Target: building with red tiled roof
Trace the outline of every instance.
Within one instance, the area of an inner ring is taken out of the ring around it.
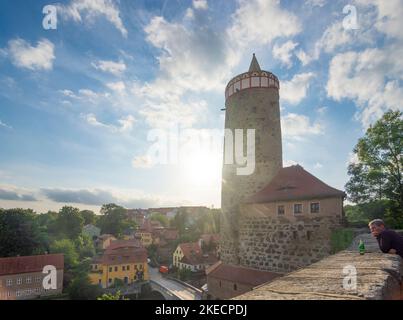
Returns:
[[[280,169],[268,185],[254,195],[246,199],[243,203],[266,203],[282,201],[296,200],[332,198],[335,197],[342,198],[346,196],[344,192],[329,186],[305,170],[299,165],[292,166]]]
[[[218,258],[212,254],[203,254],[202,250],[198,242],[193,243],[183,243],[179,244],[173,254],[173,266],[179,269],[186,269],[190,270],[194,272],[203,270],[217,262]]]
[[[282,274],[243,267],[239,266],[224,264],[220,261],[207,269],[206,271],[208,282],[204,293],[207,300],[224,299],[230,299],[249,291],[256,287],[271,281],[283,275]]]
[[[109,246],[106,248],[106,252],[117,249],[124,248],[139,248],[143,247],[140,240],[138,239],[133,239],[129,240],[115,240],[111,241]]]
[[[20,300],[35,299],[44,296],[56,295],[62,293],[63,285],[64,255],[62,254],[50,254],[48,255],[25,256],[19,257],[0,258],[0,300]],[[56,279],[55,283],[56,289],[51,289],[44,287],[43,283],[44,277],[48,275],[43,272],[45,267],[50,266],[55,268]]]
[[[149,279],[148,267],[147,260],[148,258],[146,249],[142,246],[138,246],[138,242],[131,241],[118,241],[109,247],[102,256],[93,258],[91,265],[90,279],[93,284],[98,284],[104,288],[108,288],[114,284],[119,280],[124,284],[128,285],[136,281]]]

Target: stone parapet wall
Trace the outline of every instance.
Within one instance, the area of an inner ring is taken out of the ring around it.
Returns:
[[[252,291],[235,298],[237,300],[349,300],[378,300],[403,299],[402,287],[403,267],[403,260],[397,255],[384,254],[380,252],[375,241],[369,234],[358,236],[349,249],[328,257],[316,263],[256,288]],[[356,273],[356,288],[342,286],[346,281],[346,277],[354,277],[354,269]],[[363,240],[367,249],[367,254],[359,255],[356,245],[359,239]]]

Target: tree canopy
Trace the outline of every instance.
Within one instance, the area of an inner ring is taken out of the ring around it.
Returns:
[[[354,149],[354,154],[358,161],[349,165],[348,172],[350,178],[346,186],[346,190],[348,194],[349,200],[359,205],[373,203],[379,201],[387,201],[389,204],[385,214],[393,223],[399,225],[403,223],[403,216],[402,212],[403,200],[403,183],[402,179],[403,161],[402,157],[403,151],[403,127],[402,112],[396,111],[388,111],[383,117],[374,124],[368,128],[363,138],[360,139]]]

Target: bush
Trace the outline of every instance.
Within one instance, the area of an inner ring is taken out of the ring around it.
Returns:
[[[333,232],[331,236],[331,253],[333,254],[346,249],[349,247],[352,242],[354,237],[354,233],[352,229],[340,229],[333,231]]]

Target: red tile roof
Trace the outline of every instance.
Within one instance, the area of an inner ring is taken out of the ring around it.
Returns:
[[[183,252],[184,256],[181,260],[181,262],[186,263],[192,265],[196,265],[201,264],[203,259],[202,252],[201,247],[200,249],[199,243],[195,242],[197,243],[183,243],[179,244],[179,246]]]
[[[237,266],[224,264],[220,261],[206,270],[207,277],[215,278],[221,280],[231,281],[231,282],[244,284],[249,285],[254,287],[263,284],[283,275],[277,273],[265,271]]]
[[[199,243],[195,242],[193,243],[183,243],[179,244],[180,247],[185,257],[186,256],[190,256],[192,253],[192,252],[197,255],[203,254],[202,253],[202,251],[199,245]]]
[[[170,228],[166,228],[162,230],[162,234],[165,240],[169,241],[172,240],[177,240],[179,236],[179,233],[177,229]]]
[[[26,256],[18,257],[0,258],[0,276],[5,275],[20,274],[25,273],[42,272],[44,267],[45,266],[50,265],[54,266],[58,270],[64,270],[64,254],[50,254],[48,255]]]
[[[265,203],[277,201],[296,200],[321,198],[332,197],[344,197],[345,193],[329,186],[305,170],[301,166],[298,165],[280,169],[276,175],[268,185],[256,194],[246,199],[245,203]]]
[[[102,264],[110,265],[114,265],[130,263],[147,263],[147,251],[143,248],[121,248],[106,252],[102,257]]]
[[[110,245],[107,247],[107,251],[116,250],[116,249],[125,248],[138,248],[142,247],[141,241],[138,239],[133,239],[131,240],[117,240],[111,241]]]

